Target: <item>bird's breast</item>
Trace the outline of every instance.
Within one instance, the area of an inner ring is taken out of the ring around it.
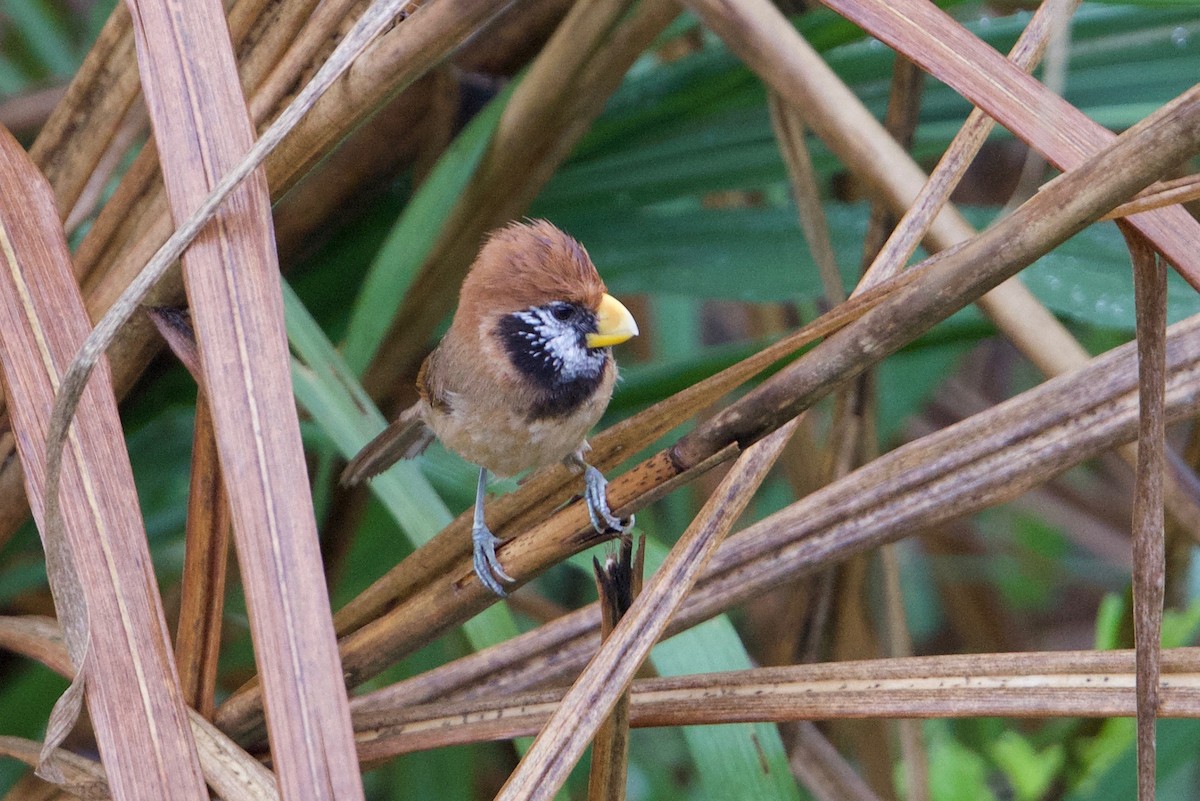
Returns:
[[[604,379],[588,397],[578,400],[569,413],[537,417],[527,401],[502,392],[454,394],[445,410],[432,411],[427,422],[445,446],[467,460],[503,477],[558,462],[577,450],[602,415],[611,397],[616,369],[610,366]]]

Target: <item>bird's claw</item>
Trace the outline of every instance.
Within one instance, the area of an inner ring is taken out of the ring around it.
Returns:
[[[500,580],[511,583],[516,581],[504,571],[496,554],[496,547],[501,541],[485,526],[477,526],[472,530],[474,570],[481,583],[498,596],[506,598],[507,592],[501,584]]]
[[[613,515],[608,504],[606,490],[608,482],[597,468],[590,465],[585,465],[585,498],[591,523],[595,531],[599,534],[604,534],[610,532],[623,533],[634,525],[633,515],[625,522]]]

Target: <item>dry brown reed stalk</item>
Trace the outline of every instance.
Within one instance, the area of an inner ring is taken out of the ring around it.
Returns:
[[[1200,175],[1190,175],[1178,179],[1160,182],[1144,190],[1138,197],[1117,207],[1101,219],[1108,220],[1116,219],[1156,208],[1200,199]]]
[[[310,1],[304,4],[289,4],[304,13],[307,19],[277,58],[264,59],[263,77],[250,98],[249,111],[251,117],[260,127],[279,106],[286,96],[299,85],[301,76],[316,62],[319,52],[335,39],[340,25],[357,17],[356,6],[362,6],[362,0],[337,0],[333,2],[319,3]]]
[[[1133,577],[1134,638],[1137,656],[1137,724],[1138,796],[1141,801],[1151,801],[1155,796],[1156,741],[1155,730],[1159,704],[1160,659],[1165,575],[1163,484],[1165,468],[1165,413],[1167,285],[1166,269],[1145,239],[1125,222],[1119,223],[1132,257],[1135,282],[1139,384],[1139,419],[1136,478],[1132,527],[1134,560]]]
[[[995,120],[976,107],[970,113],[933,170],[866,271],[856,290],[862,290],[902,269],[929,231],[933,218],[948,201],[950,196],[995,125]],[[1040,60],[1055,29],[1066,24],[1081,0],[1047,0],[1037,8],[1009,54],[1009,60],[1023,71],[1030,72]],[[934,241],[935,249],[945,248],[948,243]]]
[[[89,330],[55,202],[48,186],[16,140],[0,131],[0,176],[8,202],[0,210],[0,315],[5,336],[0,339],[0,362],[29,499],[42,534],[57,614],[64,627],[71,661],[81,676],[57,703],[48,727],[44,756],[49,758],[86,701],[113,793],[119,798],[140,799],[199,798],[205,788],[180,693],[120,423],[106,368],[85,390],[86,408],[72,428],[59,498],[50,499],[44,459],[48,414],[65,366]],[[46,526],[46,508],[60,502],[67,530],[55,531]],[[52,778],[58,775],[53,761],[42,766]]]
[[[912,283],[893,301],[880,305],[714,417],[705,426],[685,436],[672,451],[674,458],[686,464],[702,459],[733,441],[746,444],[808,406],[812,397],[868,367],[1007,278],[1096,219],[1122,197],[1128,197],[1200,148],[1200,87],[1195,87],[1123,134],[1115,142],[1077,168],[1059,177],[1008,217],[955,250],[935,256],[928,279]]]
[[[65,749],[55,748],[51,757],[59,768],[59,775],[48,780],[56,787],[69,793],[74,797],[89,800],[107,799],[112,797],[102,765],[97,761],[83,757]],[[39,763],[43,744],[17,737],[0,736],[0,755],[23,762],[28,766],[36,768]]]
[[[923,729],[916,720],[900,720],[893,723],[881,721],[851,727],[856,756],[864,763],[864,774],[884,790],[891,786],[895,763],[887,748],[879,748],[879,742],[891,742],[891,729],[897,732],[907,801],[925,801],[929,798],[928,765]],[[882,573],[884,588],[884,616],[875,628],[884,627],[884,637],[866,627],[864,643],[857,645],[848,637],[839,637],[834,646],[851,645],[851,655],[863,645],[867,648],[863,655],[911,656],[911,648],[894,543],[881,547],[877,563]],[[899,55],[894,62],[888,103],[883,123],[884,129],[906,152],[910,151],[920,115],[920,101],[924,86],[924,73],[909,59]],[[837,395],[856,419],[857,434],[845,465],[857,466],[878,456],[880,445],[873,425],[877,417],[876,372],[868,369]],[[855,563],[839,568],[841,594],[854,602],[837,604],[839,622],[871,619],[865,603],[869,594],[868,569],[865,557],[852,587],[846,579]],[[861,270],[867,270],[898,221],[896,215],[884,202],[873,201],[870,206],[867,228],[864,237]]]
[[[21,90],[0,101],[0,123],[20,140],[35,136],[44,126],[54,108],[58,105],[66,91],[66,84],[52,82],[46,86]]]
[[[220,468],[211,409],[205,396],[199,392],[196,399],[190,485],[185,532],[185,553],[180,592],[180,609],[175,652],[184,696],[189,705],[209,720],[214,713],[229,547],[232,530],[231,512]]]
[[[270,699],[268,727],[280,790],[286,796],[332,799],[362,799],[361,777],[355,759],[347,705],[326,592],[314,515],[292,390],[279,275],[265,173],[258,169],[230,193],[191,247],[182,254],[184,277],[229,505],[258,664]],[[209,196],[252,148],[254,138],[220,4],[153,0],[131,2],[140,73],[159,151],[172,155],[160,163],[173,216],[185,219],[209,202]],[[62,397],[71,397],[67,379]],[[189,43],[181,53],[175,42]]]
[[[171,223],[155,146],[149,141],[126,171],[116,191],[105,205],[84,238],[76,254],[76,269],[90,298],[89,308],[97,319],[170,233]],[[235,50],[239,53],[241,82],[249,93],[262,82],[268,70],[304,23],[312,1],[280,3],[263,0],[238,0],[229,10],[229,34]],[[175,299],[162,299],[161,304],[173,303],[182,297],[182,288],[178,286]],[[140,334],[149,335],[148,327]],[[136,66],[130,61],[128,68]]]
[[[0,647],[28,657],[46,666],[55,672],[68,678],[73,676],[74,668],[62,637],[62,630],[54,618],[32,615],[26,616],[0,616]]]
[[[90,308],[97,318],[103,313],[171,232],[169,213],[160,177],[157,152],[149,142],[126,172],[112,198],[108,201],[81,244],[76,257],[78,272],[85,277],[85,287],[91,296]],[[229,10],[230,37],[240,57],[240,78],[248,92],[263,83],[275,62],[302,26],[307,27],[309,10],[313,2],[270,3],[263,0],[240,0]],[[182,298],[182,288],[177,281],[172,296],[160,300],[163,304],[177,302]],[[292,69],[290,75],[295,80],[296,70]],[[280,80],[290,76],[281,74]]]
[[[337,142],[389,99],[440,63],[464,43],[475,31],[520,2],[489,2],[485,0],[454,0],[444,3],[440,1],[416,8],[407,19],[380,34],[354,62],[354,68],[340,77],[279,145],[267,163],[269,183],[275,193],[282,194],[333,148]],[[375,5],[368,14],[373,15],[381,9]]]
[[[719,543],[739,517],[796,429],[796,419],[779,427],[776,431],[743,451],[712,495],[671,549],[665,560],[550,716],[511,776],[497,795],[497,800],[553,799],[595,733],[628,686],[708,562]]]
[[[1021,718],[1078,717],[1134,717],[1137,707],[1135,652],[1131,650],[947,655],[809,664],[633,681],[630,723],[636,727],[845,719],[926,718],[999,716]],[[365,761],[449,745],[526,736],[540,729],[562,702],[566,690],[561,687],[548,690],[402,708],[376,707],[354,715],[360,754]],[[1191,718],[1200,717],[1200,655],[1194,647],[1163,651],[1162,715]]]
[[[598,728],[592,744],[587,801],[625,801],[628,767],[630,690],[626,689],[617,699],[611,712]],[[640,592],[642,583],[645,538],[640,539],[635,560],[632,538],[622,538],[618,554],[610,554],[603,567],[594,557],[593,565],[602,620],[601,625],[602,641],[612,635],[616,625],[625,615]]]
[[[879,797],[813,723],[805,721],[797,724],[795,728],[797,734],[789,753],[789,764],[794,774],[818,801],[882,801]]]
[[[978,106],[1062,170],[1071,170],[1114,139],[1112,134],[1000,55],[936,6],[923,0],[825,0],[826,5],[910,58]],[[1181,208],[1169,207],[1128,219],[1163,254],[1194,287],[1200,288],[1200,255],[1194,246],[1200,224]],[[738,0],[739,13],[750,14],[751,2],[757,5],[762,0]],[[699,6],[712,0],[695,0]]]
[[[758,72],[765,82],[788,95],[809,118],[809,123],[831,149],[897,213],[905,213],[913,202],[918,204],[919,215],[932,217],[917,227],[912,219],[901,225],[920,229],[934,249],[954,248],[974,235],[974,231],[951,206],[940,208],[919,168],[820,58],[771,5],[751,0],[738,9],[696,7],[708,26],[728,36],[727,42]],[[1048,377],[1076,369],[1088,359],[1085,350],[1022,283],[1006,280],[978,299],[979,306],[1018,349]],[[1057,24],[1065,24],[1073,3],[1046,3],[1034,16],[1012,55],[1025,70],[1038,50],[1037,40],[1047,38]],[[1168,509],[1187,531],[1200,531],[1200,506],[1183,485],[1184,477],[1172,471],[1166,486]],[[949,158],[937,193],[948,194],[954,172],[965,168],[972,138],[982,140],[986,132],[984,121],[977,119],[965,135],[961,151]],[[901,249],[901,241],[884,248],[894,265],[883,269],[898,270],[916,242],[914,238]],[[1122,454],[1131,465],[1135,456],[1127,449]],[[907,43],[907,47],[921,49],[921,41]]]
[[[194,710],[187,711],[205,781],[220,797],[232,801],[278,801],[279,796],[274,777],[260,762],[241,749]],[[33,659],[70,680],[75,673],[59,627],[53,619],[33,617],[0,617],[0,646]]]
[[[996,407],[895,450],[729,538],[718,551],[706,575],[680,613],[671,632],[686,628],[769,590],[840,562],[845,557],[1013,498],[1071,467],[1136,436],[1137,383],[1134,345],[1130,344],[1096,358],[1085,369],[1046,383]],[[594,607],[586,607],[512,640],[352,701],[353,710],[417,704],[436,699],[499,697],[572,676],[596,649],[598,616]],[[1167,409],[1170,421],[1187,417],[1200,405],[1200,319],[1193,318],[1169,329]]]
[[[69,86],[63,99],[55,109],[30,149],[30,157],[41,170],[53,188],[61,219],[66,219],[125,116],[140,87],[134,61],[134,48],[129,12],[119,3],[109,18]]]
[[[768,107],[775,136],[789,176],[804,239],[820,275],[826,300],[833,306],[845,299],[845,292],[833,249],[816,173],[805,139],[804,117],[772,91],[768,93]]]
[[[888,103],[882,123],[885,131],[907,152],[911,150],[920,115],[920,103],[925,81],[925,75],[916,64],[900,54],[894,61]],[[897,216],[884,201],[873,200],[870,205],[867,229],[864,235],[862,268],[866,270],[878,254],[897,223]]]
[[[209,720],[213,717],[229,546],[232,529],[231,514],[220,468],[211,411],[202,388],[196,398],[190,485],[185,532],[185,552],[180,594],[180,607],[175,653],[184,697],[188,705]],[[199,355],[190,322],[181,309],[152,309],[148,313],[174,353],[193,375],[200,379]]]

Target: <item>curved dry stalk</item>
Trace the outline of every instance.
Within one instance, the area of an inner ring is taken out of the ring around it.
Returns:
[[[256,144],[220,4],[161,0],[131,0],[139,65],[158,150],[173,155],[160,164],[172,215],[184,219],[197,208],[212,210],[205,232],[190,249],[158,255],[165,265],[181,254],[190,308],[235,537],[257,658],[272,709],[267,723],[280,789],[285,796],[324,799],[359,799],[363,797],[323,573],[312,502],[293,397],[278,266],[264,170],[247,175],[238,172],[259,163],[293,122],[390,18],[386,0],[381,3],[382,18],[360,20],[340,46],[346,49],[324,66],[299,99]],[[113,332],[130,307],[117,304],[96,330]],[[60,393],[61,420],[68,421],[73,388],[69,374]],[[86,360],[76,362],[76,378],[86,383]],[[87,352],[105,341],[96,337],[80,350]]]
[[[66,648],[59,625],[53,618],[42,616],[2,616],[0,620],[0,647],[26,656],[44,665],[60,675],[70,678],[74,676],[74,668]]]
[[[1149,187],[1132,200],[1117,207],[1100,219],[1107,220],[1117,219],[1157,208],[1196,200],[1200,198],[1200,175],[1191,175],[1170,181],[1163,181]]]
[[[635,727],[699,725],[746,722],[782,722],[846,718],[1047,717],[1133,717],[1136,713],[1136,672],[1134,651],[1080,651],[932,656],[813,664],[639,680],[632,683],[630,722]],[[354,715],[360,757],[368,762],[418,750],[529,735],[541,729],[562,703],[567,690],[559,689],[467,701],[396,708],[379,705]],[[1166,717],[1200,717],[1200,648],[1182,648],[1163,651],[1162,710]]]

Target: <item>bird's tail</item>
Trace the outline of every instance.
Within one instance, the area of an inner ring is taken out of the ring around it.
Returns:
[[[414,404],[364,447],[349,463],[341,475],[340,482],[347,486],[359,483],[382,472],[399,460],[414,458],[424,451],[436,436],[425,423],[420,414],[419,404]]]

